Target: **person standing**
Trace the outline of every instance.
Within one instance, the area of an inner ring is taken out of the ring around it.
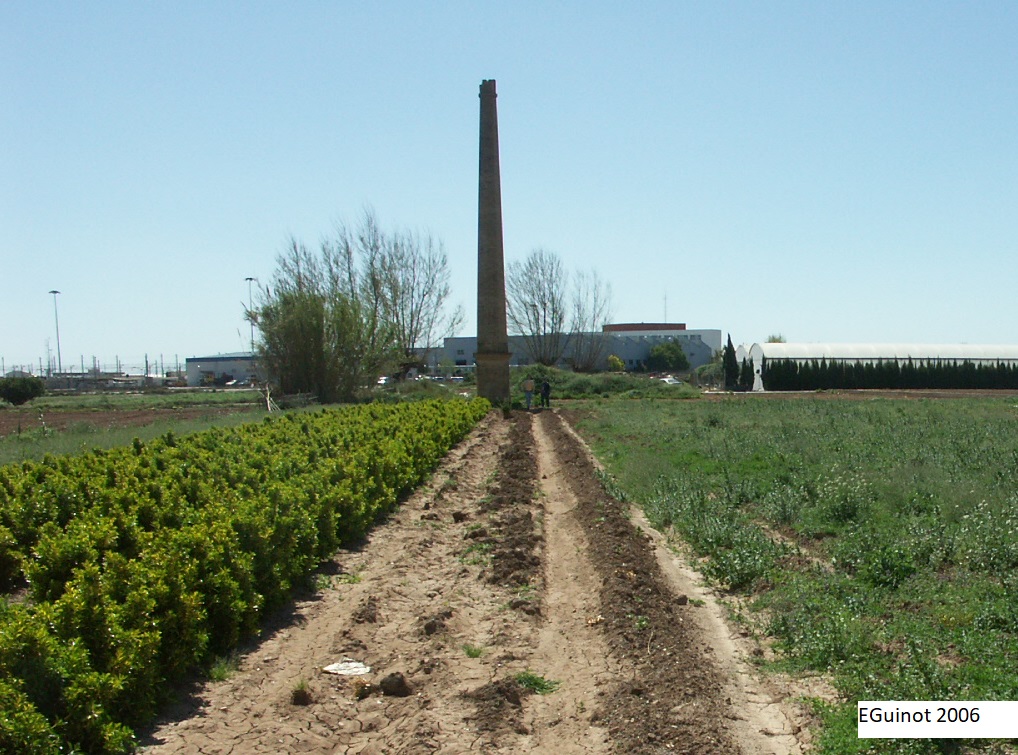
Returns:
[[[532,407],[532,403],[535,386],[535,380],[531,377],[524,380],[522,385],[525,396],[526,410],[530,411]]]
[[[546,378],[542,383],[541,388],[541,408],[550,408],[550,397],[551,387],[549,382]]]

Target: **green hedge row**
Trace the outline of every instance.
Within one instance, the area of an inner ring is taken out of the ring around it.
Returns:
[[[289,415],[231,429],[215,429],[183,438],[169,434],[150,443],[77,457],[59,457],[0,468],[0,577],[7,590],[27,584],[27,600],[0,603],[0,752],[120,753],[133,748],[132,728],[153,716],[163,684],[226,653],[254,631],[265,611],[286,601],[293,586],[303,580],[343,542],[355,539],[422,481],[444,455],[491,408],[485,400],[360,406]]]

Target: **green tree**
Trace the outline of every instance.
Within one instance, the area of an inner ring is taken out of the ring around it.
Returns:
[[[257,323],[261,337],[259,358],[271,379],[283,393],[311,393],[324,403],[354,400],[359,389],[374,384],[377,375],[396,360],[396,341],[391,324],[386,318],[381,283],[366,251],[367,264],[361,269],[357,264],[355,238],[342,232],[337,243],[322,243],[318,255],[293,239],[285,254],[280,255],[272,283],[262,291],[258,309],[250,314]]]
[[[607,359],[609,370],[613,372],[621,372],[625,371],[625,364],[621,358],[614,354],[610,354]]]
[[[43,380],[36,377],[12,377],[8,378],[0,378],[0,398],[15,406],[24,404],[33,399],[43,395],[45,389]]]
[[[691,377],[693,384],[706,387],[716,387],[722,384],[723,376],[722,351],[717,351],[714,355],[709,363],[701,366],[696,369]]]
[[[738,386],[740,371],[740,367],[736,355],[736,351],[729,333],[723,356],[725,387],[726,390],[736,390]]]
[[[740,369],[739,382],[739,390],[746,391],[752,390],[754,382],[754,373],[752,363],[746,359],[743,359]]]
[[[676,341],[666,341],[651,348],[647,361],[647,369],[653,371],[684,371],[689,369],[689,361],[682,348],[681,344]]]
[[[274,282],[263,290],[259,308],[247,315],[258,326],[262,339],[260,357],[268,373],[284,393],[312,393],[324,402],[350,401],[361,388],[374,384],[379,374],[393,370],[403,374],[428,362],[427,353],[462,322],[462,308],[447,312],[450,271],[443,245],[429,235],[406,230],[384,233],[372,209],[366,209],[357,228],[339,224],[333,237],[324,239],[316,253],[292,239],[286,252],[278,258]]]

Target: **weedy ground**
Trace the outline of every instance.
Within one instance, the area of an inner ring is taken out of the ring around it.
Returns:
[[[823,724],[819,745],[824,752],[954,752],[957,747],[1002,751],[1003,743],[870,740],[856,739],[856,700],[954,700],[1013,699],[1018,685],[1018,405],[1014,397],[985,398],[836,400],[819,395],[783,398],[746,396],[688,402],[584,402],[570,415],[623,493],[643,507],[653,524],[686,543],[700,559],[700,569],[735,598],[752,630],[769,639],[768,667],[796,673],[830,673],[844,703],[815,703]]]

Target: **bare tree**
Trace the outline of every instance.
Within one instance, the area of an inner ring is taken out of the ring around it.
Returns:
[[[506,288],[508,324],[513,332],[523,337],[525,347],[530,357],[539,364],[554,365],[561,359],[569,340],[569,335],[566,331],[567,310],[565,303],[568,275],[557,255],[544,249],[539,248],[532,251],[524,262],[509,262],[506,271]]]
[[[607,339],[602,327],[612,318],[612,295],[610,283],[601,279],[594,269],[587,272],[581,271],[574,275],[571,327],[571,351],[574,371],[583,372],[595,371],[606,357]]]
[[[382,271],[387,237],[380,228],[374,212],[369,208],[364,210],[359,227],[353,228],[341,223],[337,225],[333,239],[325,239],[321,242],[322,256],[327,268],[331,290],[357,303],[358,317],[363,321],[361,343],[349,352],[349,359],[365,359],[369,372],[363,376],[371,385],[378,373],[389,368],[397,359],[394,344],[394,328],[388,315]]]
[[[407,230],[383,231],[373,210],[367,207],[356,230],[341,224],[336,227],[335,239],[322,244],[335,250],[337,258],[343,263],[337,273],[346,277],[344,285],[346,292],[357,295],[377,322],[385,322],[388,327],[377,331],[393,339],[397,354],[396,365],[402,374],[427,361],[427,354],[444,337],[451,335],[463,320],[463,308],[457,307],[450,313],[447,308],[450,291],[450,272],[443,244],[430,235]]]
[[[451,335],[463,321],[463,309],[457,306],[450,314],[445,307],[450,293],[450,272],[443,244],[430,236],[404,230],[385,239],[379,267],[381,289],[388,317],[392,325],[397,348],[401,356],[401,371],[405,373],[411,368],[426,362],[428,352],[436,347],[439,339]]]

